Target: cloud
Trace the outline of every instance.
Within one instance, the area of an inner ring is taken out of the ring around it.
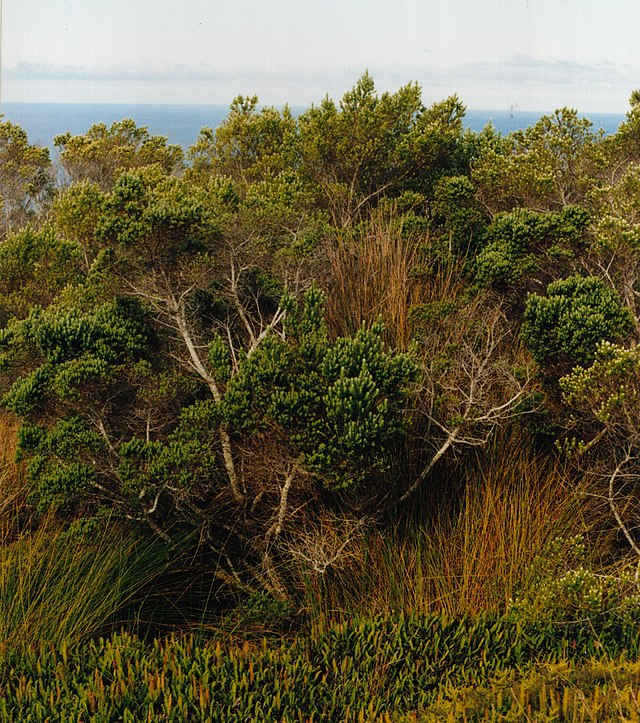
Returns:
[[[526,55],[516,55],[501,63],[480,63],[456,66],[449,70],[448,77],[459,80],[498,82],[514,84],[530,84],[535,85],[544,84],[565,86],[572,83],[592,83],[601,84],[605,82],[627,82],[634,75],[630,68],[607,62],[587,64],[564,60],[543,60]]]
[[[515,55],[501,62],[476,62],[445,67],[441,66],[390,66],[380,69],[383,76],[389,79],[393,78],[422,77],[439,84],[445,83],[451,86],[474,84],[516,86],[550,86],[622,84],[627,85],[636,81],[640,76],[640,69],[608,62],[586,64],[564,60],[543,60],[527,55]]]
[[[7,79],[23,81],[78,81],[95,83],[112,82],[142,81],[147,82],[172,82],[205,80],[203,81],[221,80],[226,74],[216,72],[211,66],[164,65],[166,66],[150,65],[117,64],[104,68],[93,68],[69,65],[60,65],[20,61],[13,67],[6,70],[4,75]]]
[[[209,64],[148,64],[144,65],[120,64],[99,68],[22,62],[5,71],[4,78],[17,89],[22,84],[45,89],[47,85],[90,88],[93,100],[104,97],[105,102],[133,102],[142,88],[146,102],[193,102],[226,103],[238,93],[257,93],[263,102],[280,104],[286,102],[303,105],[318,101],[327,94],[337,99],[351,87],[365,68],[349,66],[319,67],[219,68]],[[586,63],[560,59],[546,60],[523,54],[512,56],[500,62],[483,62],[438,66],[428,62],[423,65],[373,65],[369,67],[379,90],[393,90],[415,79],[421,86],[428,103],[455,93],[470,107],[495,109],[513,107],[548,111],[561,105],[571,105],[582,110],[619,112],[626,110],[628,97],[640,79],[640,69],[610,62]]]
[[[476,62],[445,67],[426,64],[422,66],[390,66],[373,73],[377,80],[386,84],[406,82],[407,78],[414,78],[423,86],[423,95],[428,95],[434,100],[456,92],[468,106],[474,108],[496,109],[514,107],[530,110],[550,110],[563,106],[571,106],[583,111],[612,112],[619,113],[627,110],[630,93],[639,84],[640,68],[608,62],[583,63],[562,59],[546,60],[522,54],[512,56],[500,62]]]

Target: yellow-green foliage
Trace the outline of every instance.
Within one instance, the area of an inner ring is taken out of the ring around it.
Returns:
[[[623,659],[608,661],[591,660],[583,664],[576,664],[569,660],[539,666],[530,671],[504,670],[491,677],[487,683],[457,687],[453,685],[445,685],[428,709],[418,715],[414,714],[397,718],[398,723],[438,723],[458,721],[484,721],[491,723],[514,721],[585,722],[602,723],[606,721],[640,721],[640,704],[637,693],[640,682],[640,663]]]
[[[578,694],[565,699],[561,692],[563,685],[585,685],[602,710],[612,710],[616,667],[606,661],[627,647],[629,656],[638,655],[637,625],[598,635],[586,628],[565,629],[514,624],[502,618],[465,618],[455,621],[438,616],[408,618],[390,617],[332,625],[312,635],[271,645],[265,641],[257,645],[232,646],[174,637],[148,645],[126,634],[71,649],[65,643],[14,653],[7,651],[0,659],[0,718],[4,721],[42,720],[125,721],[278,721],[388,721],[414,711],[442,711],[443,719],[460,720],[483,720],[484,710],[537,710],[548,712],[579,709]],[[639,669],[622,661],[620,667],[621,705],[630,705],[633,700],[627,687],[637,680]]]
[[[621,430],[629,436],[636,427],[637,410],[640,393],[638,372],[640,368],[640,352],[638,347],[627,349],[618,345],[603,341],[597,347],[593,364],[587,368],[575,367],[572,372],[561,379],[560,384],[564,401],[578,412],[582,421],[596,421],[603,425],[608,425],[615,431]]]

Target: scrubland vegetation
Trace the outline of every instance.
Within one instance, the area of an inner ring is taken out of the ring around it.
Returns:
[[[204,130],[187,154],[129,120],[57,138],[58,164],[9,122],[0,122],[0,383],[2,394],[0,497],[0,709],[4,720],[258,720],[263,721],[638,720],[640,540],[637,531],[640,472],[640,288],[640,94],[634,92],[626,122],[607,137],[570,109],[560,109],[527,129],[503,136],[490,126],[477,134],[463,129],[464,108],[456,96],[426,108],[416,84],[379,95],[367,74],[337,103],[328,98],[298,117],[240,96],[220,128]]]

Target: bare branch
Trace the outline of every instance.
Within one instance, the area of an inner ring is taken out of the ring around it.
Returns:
[[[450,432],[449,435],[445,441],[431,458],[431,460],[412,484],[403,494],[400,498],[400,502],[406,501],[418,488],[427,477],[438,462],[446,452],[456,441],[456,436],[459,430],[456,428]]]

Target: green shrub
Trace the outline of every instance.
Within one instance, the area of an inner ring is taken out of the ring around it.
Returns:
[[[578,206],[570,206],[559,212],[539,213],[526,208],[518,208],[512,211],[498,214],[495,220],[487,230],[487,243],[475,259],[476,279],[481,286],[510,286],[536,271],[545,258],[572,258],[588,224],[588,213]]]
[[[539,622],[571,625],[575,626],[589,625],[595,630],[631,624],[638,620],[640,613],[640,595],[634,573],[627,570],[612,572],[597,571],[589,563],[583,538],[579,536],[566,540],[559,538],[552,541],[543,555],[536,560],[531,571],[532,582],[510,603],[508,614],[511,619],[527,624]]]
[[[522,337],[531,350],[536,361],[548,369],[590,364],[594,359],[598,343],[602,341],[620,341],[628,337],[633,327],[632,316],[628,309],[623,306],[616,292],[606,286],[603,281],[595,277],[573,276],[548,285],[546,298],[535,293],[528,296],[522,329]]]

